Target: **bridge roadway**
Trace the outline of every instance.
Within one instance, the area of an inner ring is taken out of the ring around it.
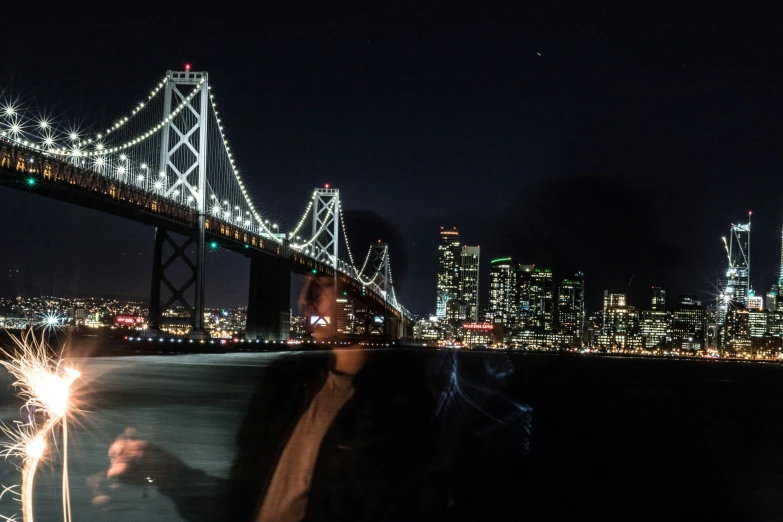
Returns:
[[[172,201],[127,182],[107,178],[99,173],[56,158],[44,152],[30,149],[0,138],[0,186],[21,190],[125,218],[147,225],[165,228],[169,231],[191,237],[197,229],[198,213],[196,209]],[[295,273],[334,277],[335,268],[260,234],[254,234],[216,217],[207,215],[205,235],[208,242],[217,241],[221,247],[260,261],[259,266],[265,269],[269,266],[263,259],[273,257],[281,261]],[[410,328],[410,320],[405,313],[389,304],[381,293],[339,270],[337,276],[337,290],[366,306],[376,314],[382,314],[402,326],[395,336],[402,337]]]

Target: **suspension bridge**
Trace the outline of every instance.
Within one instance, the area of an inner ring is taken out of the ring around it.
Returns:
[[[149,307],[149,329],[156,330],[172,324],[189,325],[190,337],[205,338],[205,251],[216,246],[250,257],[246,335],[248,339],[284,340],[289,338],[291,273],[303,274],[309,278],[306,294],[308,332],[320,329],[330,336],[361,334],[399,338],[409,336],[412,326],[411,316],[396,298],[388,245],[380,242],[368,246],[361,266],[356,262],[348,238],[339,190],[327,186],[314,189],[299,222],[287,232],[264,216],[263,209],[254,203],[249,186],[237,167],[206,72],[195,72],[188,66],[182,71],[168,71],[141,102],[110,125],[79,131],[46,114],[6,98],[0,108],[0,184],[119,216],[155,227],[154,249]],[[351,302],[350,322],[340,317]],[[188,277],[177,277],[184,270]]]

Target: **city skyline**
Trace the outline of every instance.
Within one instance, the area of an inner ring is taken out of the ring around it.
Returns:
[[[749,302],[757,303],[762,302],[765,308],[770,299],[776,300],[780,285],[783,280],[783,226],[779,227],[780,235],[776,256],[764,256],[775,260],[772,266],[766,266],[761,269],[762,276],[756,276],[755,283],[750,270],[751,211],[747,213],[748,223],[729,223],[729,236],[722,236],[715,243],[715,251],[724,250],[724,267],[717,267],[711,290],[688,288],[681,288],[674,293],[667,289],[666,282],[653,278],[656,283],[650,286],[660,293],[652,299],[653,309],[658,300],[665,306],[667,291],[673,297],[684,295],[698,295],[699,299],[706,302],[714,301],[717,307],[719,320],[723,319],[731,301],[741,302],[745,307],[755,307]],[[480,267],[481,279],[486,280],[489,291],[480,295],[480,308],[491,312],[502,297],[493,297],[493,291],[503,293],[497,286],[497,281],[493,282],[492,266],[500,266],[510,268],[513,263],[523,266],[535,267],[537,264],[524,265],[531,262],[530,258],[498,257],[491,260],[487,266]],[[456,226],[448,230],[441,226],[441,246],[444,245],[443,234],[455,234],[454,253],[462,239]],[[632,294],[629,290],[635,276],[633,273],[627,288],[623,289],[622,285],[614,285],[606,288],[611,291],[621,291],[625,294]],[[590,296],[588,309],[600,307],[600,297]],[[760,240],[754,233],[754,242]],[[442,316],[436,313],[439,318],[445,317],[445,312]],[[574,271],[583,274],[578,268]],[[501,265],[495,263],[507,263]]]

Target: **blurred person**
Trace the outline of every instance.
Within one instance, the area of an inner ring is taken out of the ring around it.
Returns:
[[[247,413],[238,431],[236,456],[228,479],[215,478],[189,466],[159,446],[139,438],[129,429],[109,447],[110,467],[93,480],[95,506],[110,510],[112,501],[104,479],[155,487],[174,502],[181,516],[189,521],[290,522],[317,520],[365,521],[470,520],[469,513],[480,513],[488,484],[477,484],[475,478],[490,478],[493,469],[515,462],[515,456],[528,445],[530,410],[498,393],[499,383],[514,371],[503,364],[486,366],[477,356],[465,358],[452,352],[397,350],[371,350],[356,347],[303,356],[283,356],[267,369],[250,401]],[[332,278],[310,278],[302,295],[310,299],[313,313],[327,317],[335,286]],[[325,335],[326,329],[315,329],[315,336]],[[496,502],[493,511],[505,509]]]
[[[266,522],[291,522],[303,520],[437,520],[437,510],[446,506],[440,472],[432,463],[436,450],[437,428],[434,417],[434,398],[427,384],[426,368],[415,363],[411,354],[367,350],[354,347],[311,356],[284,356],[267,369],[252,398],[237,437],[237,454],[227,481],[192,468],[161,447],[136,437],[131,429],[116,440],[109,449],[110,465],[104,477],[131,484],[156,486],[161,493],[172,499],[181,515],[188,521],[215,520]],[[333,278],[312,278],[303,295],[318,295],[314,305],[320,315],[327,315],[333,295]],[[94,480],[96,507],[110,507],[111,499],[102,480]]]

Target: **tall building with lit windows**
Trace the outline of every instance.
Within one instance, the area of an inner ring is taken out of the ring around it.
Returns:
[[[783,285],[783,230],[781,233],[781,246],[780,263],[780,267],[778,285]]]
[[[558,304],[557,311],[559,332],[569,338],[572,343],[581,343],[583,336],[584,322],[585,318],[584,297],[584,276],[582,272],[578,272],[572,277],[561,282],[558,291]]]
[[[555,318],[557,297],[555,290],[553,275],[550,269],[543,269],[535,268],[532,272],[531,276],[530,297],[530,305],[532,313],[532,326],[540,332],[554,332],[555,328]]]
[[[350,334],[354,333],[354,312],[353,303],[350,299],[344,298],[336,298],[336,305],[337,329],[337,334]]]
[[[717,306],[718,314],[718,324],[724,324],[728,310],[737,302],[747,309],[750,292],[750,223],[751,212],[748,216],[748,222],[744,224],[731,224],[729,238],[723,238],[724,247],[726,252],[728,264],[725,277],[718,282],[719,293]]]
[[[626,307],[626,293],[615,292],[606,290],[604,291],[603,306],[603,321],[602,332],[604,335],[608,335],[607,319],[610,308],[621,307]]]
[[[503,323],[505,325],[509,325],[515,320],[516,312],[516,292],[517,288],[516,277],[516,270],[510,257],[498,258],[490,261],[489,280],[489,307],[487,313],[487,317],[490,321]]]
[[[479,296],[479,282],[480,250],[480,246],[468,246],[466,245],[462,247],[460,262],[460,277],[461,319],[476,322],[478,318]]]
[[[449,229],[440,228],[440,233],[438,251],[438,269],[436,315],[439,319],[445,319],[447,315],[447,308],[455,309],[454,302],[459,310],[459,283],[461,255],[462,250],[459,233],[456,227]],[[448,307],[451,301],[453,306]]]
[[[517,301],[516,308],[518,325],[523,328],[527,328],[532,327],[533,313],[531,306],[531,294],[532,276],[535,269],[535,265],[524,265],[520,264],[517,268]]]
[[[666,309],[666,290],[659,286],[653,286],[652,290],[651,309],[665,311]]]

